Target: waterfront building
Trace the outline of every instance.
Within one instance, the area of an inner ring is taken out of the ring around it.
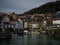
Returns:
[[[53,25],[56,27],[60,27],[60,20],[55,20],[54,22],[53,20]]]
[[[17,19],[16,23],[15,24],[15,29],[19,29],[17,30],[23,29],[23,21],[21,19]]]
[[[24,18],[24,28],[29,30],[35,30],[35,31],[39,29],[39,24],[44,21],[44,17],[45,17],[44,14],[33,14],[33,15],[26,15],[26,17]],[[35,30],[35,29],[37,29]]]

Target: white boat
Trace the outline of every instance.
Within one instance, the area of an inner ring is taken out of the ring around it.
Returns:
[[[28,30],[24,30],[23,34],[24,32],[24,35],[28,35],[29,34]]]

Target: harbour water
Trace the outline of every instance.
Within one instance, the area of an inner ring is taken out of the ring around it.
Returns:
[[[10,40],[6,40],[2,39],[4,40],[0,39],[0,45],[60,45],[60,40],[55,39],[57,40],[50,38],[49,38],[45,35],[24,35],[22,36],[18,36],[14,38],[13,38]]]

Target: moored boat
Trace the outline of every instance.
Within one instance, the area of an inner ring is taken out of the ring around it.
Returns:
[[[28,30],[24,30],[23,34],[24,32],[24,35],[28,35],[29,34]]]

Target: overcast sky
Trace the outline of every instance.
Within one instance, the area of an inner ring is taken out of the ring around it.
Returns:
[[[56,1],[54,0],[0,0],[0,12],[4,12],[9,13],[13,12],[20,13],[24,13],[24,12],[36,7],[38,7],[48,2]]]

